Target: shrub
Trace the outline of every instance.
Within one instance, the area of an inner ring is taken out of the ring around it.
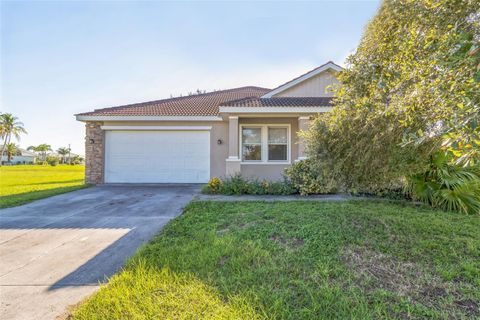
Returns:
[[[334,175],[326,166],[322,166],[318,161],[311,159],[305,159],[294,164],[285,170],[285,174],[290,180],[293,188],[297,189],[301,195],[334,193],[339,190],[339,186],[334,177]]]
[[[221,184],[221,180],[219,178],[215,177],[211,179],[210,180],[208,183],[209,186],[213,193],[214,191],[214,193],[218,192],[219,188]]]
[[[274,181],[272,182],[264,181],[264,187],[266,194],[277,195],[287,195],[294,194],[298,193],[298,189],[293,185],[291,181],[285,178],[283,181]]]
[[[212,177],[207,184],[202,187],[202,193],[209,194],[214,194],[218,193],[220,187],[222,183],[222,181],[218,178],[216,177]]]
[[[223,181],[219,188],[219,193],[222,194],[229,195],[233,195],[250,194],[249,189],[251,189],[251,186],[250,186],[248,181],[239,174],[237,174],[228,178]]]
[[[49,165],[54,166],[58,165],[59,161],[58,157],[52,156],[48,156],[46,159],[46,161]]]
[[[408,183],[406,187],[407,193],[411,194],[413,198],[448,211],[454,211],[466,213],[480,213],[480,168],[477,166],[463,167],[458,165],[454,165],[449,162],[449,155],[443,152],[435,154],[432,158],[430,165],[425,171],[408,178]]]
[[[269,181],[265,180],[261,181],[257,179],[251,180],[244,178],[239,173],[221,181],[219,178],[212,178],[207,184],[202,187],[202,192],[206,194],[242,195],[244,194],[255,195],[288,195],[297,193],[296,189],[290,181],[286,179],[282,181]]]

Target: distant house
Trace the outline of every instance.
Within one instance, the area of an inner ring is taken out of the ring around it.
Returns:
[[[14,155],[11,159],[9,163],[7,155],[2,156],[1,161],[2,164],[8,163],[15,164],[33,164],[35,161],[37,156],[35,153],[19,148],[17,151],[16,155]]]

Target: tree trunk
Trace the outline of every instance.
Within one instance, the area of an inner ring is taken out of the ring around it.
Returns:
[[[9,139],[9,135],[8,133],[5,137],[5,139],[1,150],[0,159],[0,167],[2,164],[2,160],[1,160],[3,156],[7,143],[8,137]]]

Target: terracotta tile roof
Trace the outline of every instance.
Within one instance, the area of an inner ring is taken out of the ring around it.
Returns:
[[[219,114],[219,106],[229,101],[262,96],[271,90],[269,89],[251,86],[218,91],[208,93],[153,101],[127,105],[93,110],[95,111],[77,114],[83,116],[215,116]]]
[[[313,107],[317,106],[322,107],[326,107],[331,106],[332,97],[283,97],[265,98],[253,97],[251,98],[246,98],[233,101],[226,102],[222,104],[222,106],[231,107]]]

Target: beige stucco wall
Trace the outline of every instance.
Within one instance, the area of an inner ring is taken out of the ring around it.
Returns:
[[[332,88],[329,89],[328,86],[333,85],[338,85],[339,83],[335,76],[335,72],[331,71],[325,71],[288,89],[277,94],[273,97],[330,97],[334,94],[331,92]]]
[[[103,125],[136,126],[143,126],[141,125],[150,126],[212,126],[210,133],[210,149],[211,153],[210,166],[210,174],[212,177],[217,176],[217,177],[224,176],[226,168],[225,160],[228,156],[228,123],[225,121],[196,122],[188,121],[145,121],[141,122],[135,121],[114,121],[110,122],[106,121]],[[216,143],[220,139],[222,140],[222,144]]]
[[[210,137],[210,148],[211,152],[210,165],[210,173],[211,177],[225,177],[226,167],[226,160],[228,156],[229,137],[228,136],[228,120],[224,121],[195,122],[189,121],[105,121],[102,125],[115,126],[211,126]],[[286,124],[290,125],[291,144],[290,149],[290,158],[291,162],[298,158],[298,140],[297,136],[298,126],[298,118],[294,117],[270,118],[272,117],[250,118],[242,118],[240,115],[239,124]],[[252,178],[275,180],[281,179],[284,169],[289,164],[241,164],[241,174],[247,177]],[[102,154],[101,165],[95,168],[96,175],[94,183],[102,183],[103,175],[103,143],[102,146],[102,153],[98,152],[94,154],[96,159]],[[87,149],[86,159],[88,160],[92,150]],[[97,130],[102,123],[95,123]],[[222,140],[221,144],[216,143],[218,140]],[[88,161],[93,165],[95,161]],[[101,145],[94,145],[98,148]]]
[[[250,179],[268,180],[272,181],[283,180],[284,169],[291,165],[282,164],[241,164],[241,175]]]

